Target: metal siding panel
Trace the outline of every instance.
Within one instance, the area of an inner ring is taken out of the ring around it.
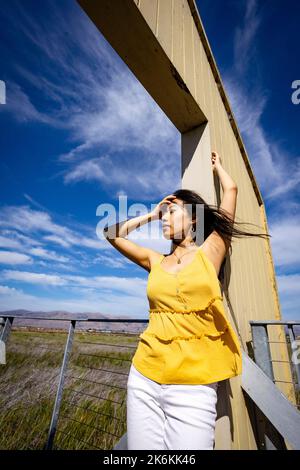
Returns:
[[[196,79],[196,90],[197,100],[199,104],[203,102],[203,110],[206,115],[207,109],[206,89],[205,72],[205,63],[204,59],[205,54],[202,43],[200,37],[198,41],[196,41],[195,48],[195,57]]]
[[[164,50],[170,59],[172,61],[172,35],[173,37],[172,30],[172,0],[158,0],[157,19],[157,37]]]
[[[228,161],[230,169],[232,166],[232,157],[229,151],[228,144],[228,140],[225,131],[224,116],[222,110],[223,112],[223,105],[222,100],[221,100],[218,95],[217,104],[217,111],[219,123],[220,133],[220,153],[222,157]]]
[[[215,124],[215,129],[216,147],[217,151],[222,152],[222,148],[221,129],[221,123],[219,111],[219,93],[215,80],[212,80],[212,87],[213,109],[213,113]],[[230,160],[231,159],[227,158],[227,167],[230,168]]]
[[[140,0],[139,7],[140,11],[155,35],[157,34],[157,18],[158,0]]]
[[[185,0],[173,0],[173,62],[179,74],[183,77],[184,75],[184,63],[183,40],[183,4]]]
[[[194,39],[194,50],[195,72],[195,94],[196,100],[199,104],[205,113],[207,108],[206,104],[205,95],[205,87],[203,67],[204,67],[203,62],[203,53],[204,55],[203,47],[197,30],[194,24],[196,31],[193,35]]]
[[[214,107],[213,92],[213,88],[212,81],[214,80],[212,72],[208,60],[207,61],[207,85],[208,95],[207,93],[208,99],[208,115],[211,122],[212,138],[212,148],[216,148],[216,139],[215,126]]]
[[[184,51],[184,80],[190,91],[195,98],[195,86],[194,69],[193,46],[192,29],[192,25],[193,19],[191,15],[190,9],[187,2],[185,0],[183,11],[183,23],[184,33],[183,37]]]

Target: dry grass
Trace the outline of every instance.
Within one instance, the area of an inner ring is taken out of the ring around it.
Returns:
[[[76,332],[66,375],[61,407],[53,449],[111,449],[126,430],[126,384],[130,365],[137,343],[137,337],[121,334]],[[0,449],[43,449],[46,442],[56,393],[67,334],[63,332],[20,331],[12,330],[7,346],[7,364],[0,367]]]

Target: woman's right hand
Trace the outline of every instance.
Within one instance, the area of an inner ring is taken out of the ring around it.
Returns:
[[[151,219],[153,220],[157,220],[161,219],[163,214],[163,210],[165,209],[164,205],[167,205],[171,204],[172,200],[177,198],[176,197],[176,196],[172,194],[170,194],[162,199],[157,205],[151,213]]]

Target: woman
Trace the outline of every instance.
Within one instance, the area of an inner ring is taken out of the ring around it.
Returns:
[[[127,435],[128,449],[185,449],[208,450],[214,448],[214,439],[218,385],[220,381],[241,374],[242,368],[242,359],[239,341],[225,314],[218,276],[232,237],[253,236],[267,237],[267,234],[255,234],[237,229],[234,224],[238,187],[222,166],[218,152],[212,152],[212,170],[217,173],[223,189],[223,196],[220,207],[209,205],[194,191],[181,189],[167,196],[148,214],[137,217],[104,229],[104,234],[110,243],[123,254],[149,272],[147,290],[149,305],[149,325],[140,335],[140,340],[132,361],[127,383]],[[124,237],[134,229],[150,221],[162,219],[164,237],[173,241],[171,251],[166,257],[150,248],[142,247]],[[204,241],[199,247],[195,242],[200,229],[204,235]],[[199,204],[203,209],[203,222],[197,218]],[[116,229],[116,235],[108,235]]]

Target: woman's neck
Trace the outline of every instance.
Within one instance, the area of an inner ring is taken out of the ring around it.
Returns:
[[[172,251],[173,253],[176,249],[180,251],[189,249],[193,247],[197,246],[195,242],[191,240],[192,241],[187,240],[189,241],[184,240],[177,243],[176,242],[175,244],[173,240],[173,249]]]

